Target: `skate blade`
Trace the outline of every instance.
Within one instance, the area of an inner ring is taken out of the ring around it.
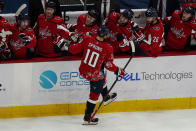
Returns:
[[[86,121],[81,125],[97,125],[99,123],[97,122],[92,122],[88,123],[88,121]]]
[[[114,98],[106,102],[104,102],[104,106],[106,106],[115,100],[117,97]]]

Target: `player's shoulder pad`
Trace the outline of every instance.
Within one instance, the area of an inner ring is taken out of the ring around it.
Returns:
[[[1,23],[5,24],[9,24],[8,20],[6,18],[2,17],[1,16],[0,22],[1,20]]]
[[[110,50],[113,49],[112,45],[108,42],[104,42],[104,44],[105,48]]]
[[[18,25],[16,21],[15,23],[11,24],[10,25],[9,31],[10,29],[10,31],[14,31],[18,30],[17,24]]]
[[[45,14],[40,14],[38,17],[38,19],[45,19]]]
[[[41,21],[45,20],[45,14],[40,14],[38,17],[37,22],[38,20]]]
[[[1,16],[1,19],[0,20],[8,22],[9,21],[5,18]]]
[[[86,18],[86,14],[80,14],[82,15],[78,16],[78,20],[80,21],[84,21]]]
[[[177,19],[182,12],[181,10],[175,10],[172,15],[172,17],[177,17]]]
[[[109,20],[110,19],[117,19],[120,15],[120,13],[113,11],[108,15]]]
[[[61,24],[64,23],[64,19],[58,16],[54,16],[54,19],[53,17],[52,21],[57,24]]]
[[[80,14],[82,15],[78,16],[78,18],[86,18],[86,14]]]
[[[107,42],[104,43],[105,45],[104,49],[105,48],[107,52],[107,53],[111,53],[112,55],[113,51],[113,48],[111,44]]]

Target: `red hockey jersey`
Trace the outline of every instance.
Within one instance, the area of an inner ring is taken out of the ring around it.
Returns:
[[[132,33],[132,27],[136,25],[133,21],[129,21],[127,25],[123,26],[119,25],[117,21],[119,18],[121,14],[119,13],[117,13],[113,11],[114,12],[111,12],[108,16],[108,18],[106,24],[110,30],[111,31],[110,34],[110,39],[108,39],[108,41],[112,46],[114,50],[115,53],[124,52],[129,50],[130,49],[130,45],[123,45],[122,46],[123,42],[122,40],[117,41],[118,35],[122,35],[123,37],[129,41],[130,39],[131,41]]]
[[[83,14],[79,16],[77,20],[77,24],[72,28],[74,28],[76,33],[78,33],[80,37],[84,37],[88,31],[90,33],[95,37],[96,36],[96,32],[98,28],[97,24],[93,26],[88,26],[85,24],[86,18],[87,17],[86,14]]]
[[[179,50],[184,50],[185,44],[186,46],[187,41],[191,34],[192,30],[196,30],[196,20],[194,19],[190,20],[192,21],[183,22],[181,19],[181,17],[182,11],[178,10],[176,10],[172,15],[172,17],[166,17],[164,20],[165,22],[170,24],[170,29],[168,33],[168,37],[166,41],[166,48],[170,49]]]
[[[5,44],[2,48],[1,46],[0,53],[0,59],[7,59],[5,57],[8,55],[10,55],[6,53],[10,53],[8,51],[8,44],[9,40],[8,39],[9,35],[5,35],[10,29],[10,25],[6,19],[1,16],[0,17],[0,35],[1,33],[0,38],[0,42],[3,42]]]
[[[104,75],[103,72],[99,71],[101,70],[101,67],[104,63],[104,67],[109,70],[113,72],[114,72],[117,70],[117,66],[113,64],[113,48],[106,42],[101,42],[97,40],[93,37],[89,36],[85,36],[82,40],[74,45],[70,45],[69,48],[69,52],[73,54],[83,53],[83,58],[82,56],[81,64],[79,68],[80,74],[86,79],[90,81],[96,81],[104,79]]]
[[[34,29],[36,36],[38,36],[38,45],[37,47],[36,54],[46,57],[57,57],[62,55],[62,52],[55,52],[54,44],[53,42],[56,37],[60,35],[61,36],[66,39],[69,39],[69,32],[66,28],[63,19],[57,16],[54,16],[54,17],[50,19],[46,19],[45,15],[43,14],[41,14],[38,18],[37,23]]]
[[[162,44],[164,36],[164,30],[162,22],[159,18],[156,19],[158,20],[157,24],[154,25],[148,24],[147,23],[143,31],[143,32],[145,36],[145,40],[148,42],[143,41],[143,42],[139,44],[140,48],[149,56],[153,57],[157,57],[162,51]]]
[[[12,33],[13,34],[9,37],[10,43],[10,49],[11,49],[13,53],[15,58],[26,58],[27,50],[27,48],[35,48],[36,44],[37,44],[37,40],[36,40],[34,32],[32,28],[28,27],[23,31],[20,31],[18,27],[17,28],[17,23],[16,23],[11,26],[10,30]],[[21,41],[19,37],[19,33],[20,35],[21,33],[25,34],[27,38],[25,39],[28,40],[30,41],[27,43],[26,44]]]

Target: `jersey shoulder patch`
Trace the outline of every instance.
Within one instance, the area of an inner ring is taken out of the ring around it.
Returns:
[[[160,27],[156,26],[157,27],[153,27],[153,28],[155,31],[159,31],[160,29]]]

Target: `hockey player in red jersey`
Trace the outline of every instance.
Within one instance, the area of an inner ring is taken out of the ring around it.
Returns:
[[[162,44],[164,36],[164,30],[162,22],[158,17],[158,16],[157,12],[155,8],[150,8],[145,12],[146,18],[146,25],[144,29],[142,30],[143,34],[139,34],[136,32],[138,32],[136,28],[133,32],[135,38],[139,45],[139,46],[143,52],[149,56],[154,57],[155,57],[159,56],[162,51]],[[144,35],[144,36],[141,35],[145,34]]]
[[[194,7],[190,6],[186,7],[182,10],[183,11],[177,10],[173,13],[171,17],[166,17],[163,21],[170,24],[170,29],[168,33],[168,36],[166,40],[166,49],[169,50],[177,50],[182,51],[186,49],[186,47],[190,45],[191,36],[192,30],[196,30],[196,21],[194,18],[195,14],[195,10]]]
[[[107,20],[106,24],[110,30],[110,37],[107,41],[111,44],[114,50],[114,53],[118,53],[125,52],[129,51],[131,48],[129,44],[130,39],[131,41],[132,33],[132,29],[138,25],[131,20],[133,18],[134,14],[134,12],[130,9],[125,9],[121,14],[119,13],[114,12],[114,11],[109,14]]]
[[[97,11],[97,10],[92,9],[90,10],[89,10],[87,14],[83,14],[79,16],[77,20],[77,24],[73,26],[70,27],[70,29],[75,31],[78,35],[79,34],[80,37],[84,37],[86,35],[90,35],[95,36],[96,34],[97,28],[98,30],[97,19],[99,15]]]
[[[69,39],[71,35],[65,26],[64,21],[63,19],[58,16],[55,16],[53,15],[56,9],[56,5],[54,2],[50,1],[46,4],[46,9],[45,14],[41,14],[38,18],[36,25],[34,29],[35,33],[38,38],[38,45],[36,50],[36,54],[39,56],[48,57],[57,57],[62,56],[62,52],[59,45],[63,44],[61,43],[68,42],[64,40],[69,40]]]
[[[10,29],[10,30],[12,33],[12,34],[9,39],[10,43],[10,48],[13,54],[13,58],[17,59],[22,58],[32,58],[34,55],[34,49],[37,43],[33,29],[29,26],[30,21],[29,20],[29,16],[26,14],[20,14],[17,19],[17,22],[12,25]]]
[[[9,31],[10,27],[10,25],[6,19],[4,17],[0,16],[0,60],[6,60],[11,58],[10,48],[9,50],[8,45],[8,36],[12,34],[13,33]],[[0,14],[3,10],[4,6],[4,2],[1,0],[0,1]]]
[[[109,33],[109,29],[105,26],[101,26],[98,30],[97,32],[97,36],[96,37],[86,36],[79,42],[74,45],[70,45],[69,48],[69,52],[73,54],[83,53],[83,55],[81,63],[79,69],[80,74],[86,79],[90,81],[90,93],[89,98],[86,104],[86,108],[84,118],[85,124],[87,124],[92,114],[100,94],[105,98],[105,102],[114,100],[118,94],[114,93],[110,94],[111,95],[106,96],[107,92],[107,88],[103,88],[105,79],[104,72],[104,67],[108,70],[113,72],[117,75],[121,77],[125,74],[125,71],[114,64],[113,63],[113,48],[104,40],[108,37]],[[98,122],[98,118],[94,118],[92,121],[92,124],[96,124]]]

